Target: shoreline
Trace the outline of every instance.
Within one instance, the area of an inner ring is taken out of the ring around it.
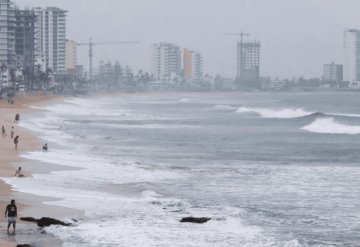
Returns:
[[[5,127],[7,135],[4,137],[0,135],[0,177],[13,177],[18,166],[22,167],[23,172],[26,177],[30,177],[34,174],[39,173],[49,173],[57,168],[53,166],[46,165],[41,168],[35,168],[36,166],[30,161],[20,157],[21,153],[41,149],[42,145],[42,141],[37,137],[35,133],[21,127],[14,123],[15,114],[20,113],[20,122],[23,115],[29,113],[39,111],[30,107],[33,106],[41,106],[61,100],[63,97],[41,92],[24,96],[19,96],[15,98],[14,104],[11,104],[5,100],[0,100],[0,125]],[[0,207],[2,211],[0,230],[0,246],[5,247],[13,247],[17,244],[32,244],[31,239],[43,238],[42,242],[45,242],[47,246],[62,246],[62,242],[54,236],[47,234],[41,234],[36,224],[23,222],[18,219],[21,217],[29,216],[37,218],[46,217],[63,218],[76,214],[69,208],[65,208],[44,204],[43,201],[48,201],[57,200],[57,198],[45,198],[30,194],[23,193],[15,191],[11,186],[0,178]],[[4,217],[5,206],[14,198],[18,207],[17,234],[14,235],[6,233],[7,221]],[[14,137],[19,134],[19,139],[18,150],[15,150],[15,146],[10,136],[11,126],[14,126],[15,132]],[[60,167],[63,171],[67,168]]]

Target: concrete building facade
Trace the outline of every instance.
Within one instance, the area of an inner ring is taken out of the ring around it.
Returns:
[[[170,81],[175,77],[179,77],[181,73],[181,54],[180,47],[176,45],[169,43],[159,43],[152,45],[152,53],[151,70],[156,80],[163,81]]]
[[[323,67],[323,78],[321,78],[325,81],[334,82],[339,82],[343,81],[343,65],[340,65],[333,63],[329,64],[324,64]]]
[[[243,41],[237,43],[237,79],[241,81],[258,81],[260,78],[260,42],[241,42]]]
[[[9,68],[15,68],[15,11],[15,7],[14,3],[10,0],[0,0],[0,65],[5,65]]]
[[[77,46],[75,41],[71,40],[66,40],[66,69],[67,71],[72,70],[74,70],[76,65],[77,65]]]
[[[54,74],[62,74],[66,73],[66,11],[58,8],[52,7],[44,8],[36,8],[37,21],[35,27],[36,31],[35,34],[37,42],[36,46],[37,56],[36,63],[42,66],[43,70],[51,69]]]
[[[360,81],[360,30],[354,29],[347,29],[344,33],[344,80],[347,81]]]
[[[35,49],[35,26],[36,18],[35,11],[30,9],[26,9],[22,10],[17,8],[15,10],[15,19],[16,23],[15,28],[15,43],[16,63],[16,67],[25,71],[24,73],[30,76],[34,74]]]
[[[184,67],[184,79],[193,81],[198,82],[202,81],[203,77],[203,59],[201,54],[199,53],[185,48],[184,51],[183,55]]]

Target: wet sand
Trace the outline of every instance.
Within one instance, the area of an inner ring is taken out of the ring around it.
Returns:
[[[0,218],[0,247],[12,247],[18,244],[32,244],[36,241],[37,246],[62,246],[61,242],[54,237],[48,234],[41,234],[41,230],[35,224],[20,222],[18,218],[27,216],[36,217],[55,217],[60,219],[79,214],[70,209],[43,205],[42,201],[51,200],[48,198],[42,198],[26,194],[13,191],[11,187],[0,180],[0,210],[2,210]],[[0,129],[4,124],[6,131],[6,137],[0,133],[0,177],[10,177],[14,176],[18,166],[22,166],[24,176],[31,176],[32,170],[35,166],[28,161],[18,156],[23,152],[41,149],[43,144],[34,134],[19,127],[14,121],[16,112],[20,114],[20,122],[23,113],[28,113],[36,110],[30,107],[33,105],[44,105],[61,100],[61,98],[52,95],[41,93],[35,93],[31,95],[16,97],[14,104],[11,104],[5,100],[0,100]],[[4,212],[11,199],[15,199],[18,207],[18,215],[16,235],[6,233],[7,221],[4,217]],[[11,126],[14,126],[15,136],[19,135],[18,149],[16,151],[13,140],[10,136]],[[42,170],[41,172],[49,173],[53,169],[49,166],[46,170]],[[39,173],[39,168],[34,170]]]

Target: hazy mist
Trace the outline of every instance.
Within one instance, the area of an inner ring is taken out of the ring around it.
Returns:
[[[150,47],[152,43],[164,41],[173,42],[181,46],[201,52],[204,58],[204,72],[214,75],[219,74],[235,77],[236,55],[236,45],[237,36],[225,36],[224,33],[245,31],[251,34],[250,40],[255,39],[261,41],[261,76],[282,77],[303,76],[308,77],[320,77],[322,72],[322,64],[331,62],[342,63],[342,37],[344,28],[360,28],[360,16],[358,12],[360,1],[356,0],[225,0],[105,0],[101,1],[89,0],[16,0],[17,4],[22,7],[28,6],[35,7],[55,6],[68,10],[67,38],[80,42],[86,42],[90,36],[95,41],[119,41],[135,40],[141,43],[136,45],[108,46],[99,46],[94,49],[95,65],[101,60],[118,60],[123,64],[129,64],[135,71],[140,68],[150,71]],[[87,47],[80,47],[78,63],[88,68]]]

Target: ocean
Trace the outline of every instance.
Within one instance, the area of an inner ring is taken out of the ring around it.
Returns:
[[[360,140],[360,122],[359,93],[340,93],[336,92],[312,93],[165,93],[117,94],[87,97],[68,98],[59,103],[39,108],[43,111],[22,116],[20,126],[36,132],[41,139],[49,144],[49,152],[35,151],[23,153],[23,157],[43,165],[56,164],[77,169],[54,170],[51,174],[35,174],[31,177],[22,179],[5,178],[19,192],[58,198],[44,203],[82,210],[86,213],[73,227],[49,227],[47,231],[62,239],[65,247],[80,246],[88,247],[109,246],[240,246],[245,247],[360,246]],[[210,221],[204,224],[180,223],[180,219],[187,216],[210,217]]]

